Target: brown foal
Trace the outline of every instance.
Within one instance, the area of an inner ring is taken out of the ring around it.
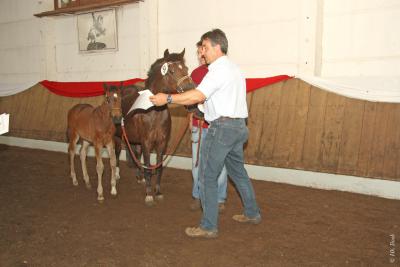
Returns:
[[[121,95],[122,81],[120,87],[112,85],[108,87],[104,83],[105,100],[102,104],[96,108],[88,104],[78,104],[71,108],[68,113],[68,125],[67,132],[69,143],[68,149],[70,165],[70,174],[72,179],[73,185],[77,186],[78,182],[76,178],[74,163],[75,147],[79,139],[83,140],[80,152],[80,156],[84,180],[87,188],[90,189],[91,187],[87,170],[86,161],[87,150],[90,144],[94,146],[97,163],[96,168],[98,178],[97,197],[99,202],[104,201],[102,182],[102,176],[104,168],[101,155],[102,149],[104,146],[107,148],[110,159],[111,171],[111,195],[117,196],[116,184],[116,180],[119,179],[119,174],[116,168],[115,146],[113,138],[116,129],[114,123],[118,123],[122,118],[121,105]]]

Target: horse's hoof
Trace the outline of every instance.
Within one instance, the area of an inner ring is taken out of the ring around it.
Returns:
[[[89,183],[84,184],[86,185],[86,189],[91,190],[92,188],[91,184]]]
[[[104,201],[104,197],[102,196],[100,197],[97,198],[97,199],[99,203],[103,203]]]
[[[73,186],[78,186],[79,184],[77,180],[73,180],[73,182],[72,180]]]
[[[145,179],[144,178],[140,179],[141,178],[137,179],[137,183],[140,184],[144,184],[145,183]]]
[[[117,194],[117,190],[114,188],[111,189],[111,194],[112,196],[116,196]]]
[[[154,201],[153,196],[146,196],[145,201],[146,206],[149,206],[150,207],[154,205],[155,204]]]
[[[164,199],[164,198],[163,194],[159,194],[155,196],[156,200],[161,201],[165,200]]]

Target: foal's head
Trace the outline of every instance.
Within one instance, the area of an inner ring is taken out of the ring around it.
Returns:
[[[107,84],[103,84],[104,88],[105,98],[105,102],[108,106],[110,110],[110,113],[114,123],[120,123],[122,118],[121,99],[121,91],[123,83],[121,81],[120,87],[113,85],[107,86]]]
[[[190,89],[194,89],[195,85],[194,83],[188,74],[188,69],[185,63],[184,57],[185,49],[180,53],[169,53],[167,48],[164,52],[164,57],[159,59],[153,63],[148,74],[148,78],[146,81],[146,88],[151,88],[154,95],[159,92],[168,93],[181,93]]]

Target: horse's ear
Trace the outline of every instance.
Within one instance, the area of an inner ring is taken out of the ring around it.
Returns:
[[[183,59],[185,52],[185,47],[182,52],[180,54],[181,58]]]
[[[167,58],[169,55],[169,51],[167,48],[164,52],[164,58]]]
[[[103,83],[104,93],[108,95],[109,89],[106,83]]]

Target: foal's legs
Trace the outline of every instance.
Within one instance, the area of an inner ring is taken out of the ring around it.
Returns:
[[[120,178],[120,172],[119,165],[120,159],[119,159],[122,147],[121,144],[122,141],[121,138],[114,136],[115,153],[116,163],[116,179],[119,180]]]
[[[80,152],[80,157],[82,168],[83,176],[86,186],[87,189],[91,189],[91,186],[88,173],[87,170],[86,159],[88,148],[90,144],[89,142],[83,140],[82,145]]]
[[[111,173],[111,194],[112,196],[116,196],[117,195],[116,184],[116,156],[114,147],[114,143],[115,142],[111,141],[106,145],[109,155],[110,159]]]
[[[103,145],[94,143],[95,153],[96,158],[97,162],[96,169],[98,177],[98,185],[97,190],[98,196],[97,200],[100,202],[103,202],[104,200],[102,182],[102,176],[104,168],[104,166],[102,161],[101,152],[102,146]]]
[[[68,129],[68,134],[69,144],[68,148],[70,165],[70,173],[74,187],[78,185],[78,182],[76,178],[76,174],[74,166],[75,147],[77,142],[79,139],[79,135],[75,132],[74,132],[70,129]]]

